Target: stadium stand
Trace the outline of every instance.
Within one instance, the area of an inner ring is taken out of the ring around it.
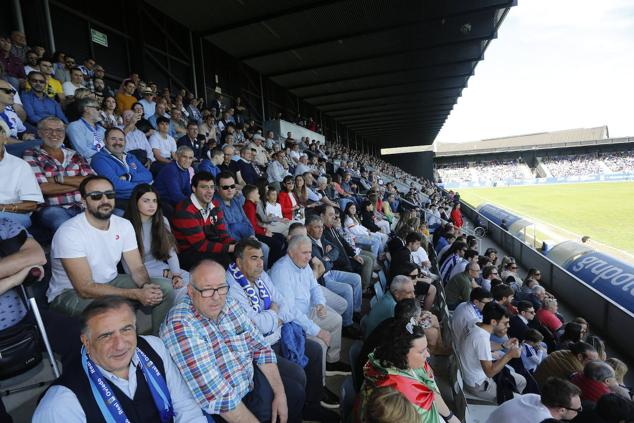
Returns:
[[[501,404],[525,401],[540,416],[570,420],[581,411],[579,391],[565,380],[572,376],[582,390],[592,383],[583,378],[602,357],[601,344],[582,317],[567,318],[558,310],[554,292],[546,291],[538,268],[522,278],[516,260],[474,236],[473,227],[456,206],[460,196],[334,137],[322,144],[309,137],[294,140],[292,134],[271,133],[237,97],[231,105],[200,99],[186,89],[176,90],[148,80],[146,75],[130,73],[116,90],[103,83],[104,68],[89,56],[49,57],[44,50],[38,62],[43,73],[8,71],[1,82],[0,163],[3,180],[0,219],[0,339],[24,345],[14,332],[28,323],[18,289],[31,269],[48,262],[39,298],[53,349],[63,364],[63,372],[33,411],[34,400],[0,411],[0,421],[15,415],[37,422],[60,421],[83,413],[88,422],[109,413],[96,386],[112,386],[115,406],[146,417],[143,421],[181,421],[206,421],[209,414],[239,421],[268,420],[273,408],[293,420],[339,421],[333,410],[371,422],[392,411],[394,394],[418,421],[482,421]],[[470,181],[530,177],[530,166],[518,158],[485,160],[437,169],[443,180]],[[599,162],[615,173],[628,169],[633,155],[612,153]],[[319,136],[325,132],[315,116],[297,114],[294,123]],[[17,57],[25,48],[24,34],[17,32],[0,40]],[[36,120],[29,105],[24,115],[13,99],[15,95],[46,104]],[[627,389],[610,376],[601,391],[631,401]],[[550,170],[561,167],[565,176],[579,167],[567,157],[543,161]],[[457,287],[464,302],[448,307],[445,286]],[[521,341],[507,333],[508,324],[533,331]],[[356,381],[345,380],[336,390],[336,375],[354,375]],[[367,268],[370,281],[362,289],[359,275]],[[214,258],[219,264],[194,265],[202,258]],[[136,389],[126,373],[136,367]],[[86,350],[79,356],[80,329]],[[96,380],[81,367],[96,369]],[[23,223],[35,209],[27,232]],[[532,377],[535,366],[545,383]],[[25,177],[4,179],[20,170]],[[587,411],[601,413],[603,408],[590,406]],[[362,327],[372,326],[362,341]],[[557,359],[568,366],[548,366]],[[160,190],[147,182],[162,181]],[[3,383],[15,374],[2,374]],[[468,335],[455,337],[456,328]],[[117,352],[114,359],[105,343]]]

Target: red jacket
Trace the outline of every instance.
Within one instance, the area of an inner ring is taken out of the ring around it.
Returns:
[[[281,191],[278,196],[278,202],[281,206],[283,217],[290,220],[293,220],[293,211],[292,209],[293,205],[291,200],[290,195],[294,195],[294,193],[290,192]],[[295,197],[294,196],[297,206],[299,203]]]
[[[266,235],[266,229],[259,224],[257,219],[256,208],[257,208],[256,204],[249,200],[245,200],[243,207],[244,212],[251,223],[255,231],[256,235]]]
[[[460,210],[456,208],[451,211],[451,218],[453,223],[455,227],[460,228],[463,226],[463,220],[462,215]]]

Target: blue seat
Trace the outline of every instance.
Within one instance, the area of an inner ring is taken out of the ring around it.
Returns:
[[[375,297],[376,295],[377,300],[381,300],[384,294],[384,291],[380,281],[376,281],[374,285]]]
[[[384,293],[386,291],[387,287],[387,278],[385,272],[382,270],[378,272],[379,280],[381,284]]]

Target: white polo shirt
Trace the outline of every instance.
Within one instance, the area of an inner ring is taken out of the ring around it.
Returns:
[[[29,164],[25,161],[17,157],[10,154],[5,149],[4,156],[0,162],[0,204],[9,204],[24,201],[34,201],[38,203],[43,203],[44,201],[39,185]]]

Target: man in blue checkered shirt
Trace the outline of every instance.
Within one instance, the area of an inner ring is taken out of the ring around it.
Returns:
[[[205,413],[228,422],[300,422],[304,399],[304,392],[285,392],[277,366],[275,354],[239,305],[232,299],[227,297],[229,287],[225,281],[225,269],[217,263],[209,260],[204,260],[191,270],[191,279],[188,289],[188,296],[171,310],[161,328],[160,335],[196,400]]]

